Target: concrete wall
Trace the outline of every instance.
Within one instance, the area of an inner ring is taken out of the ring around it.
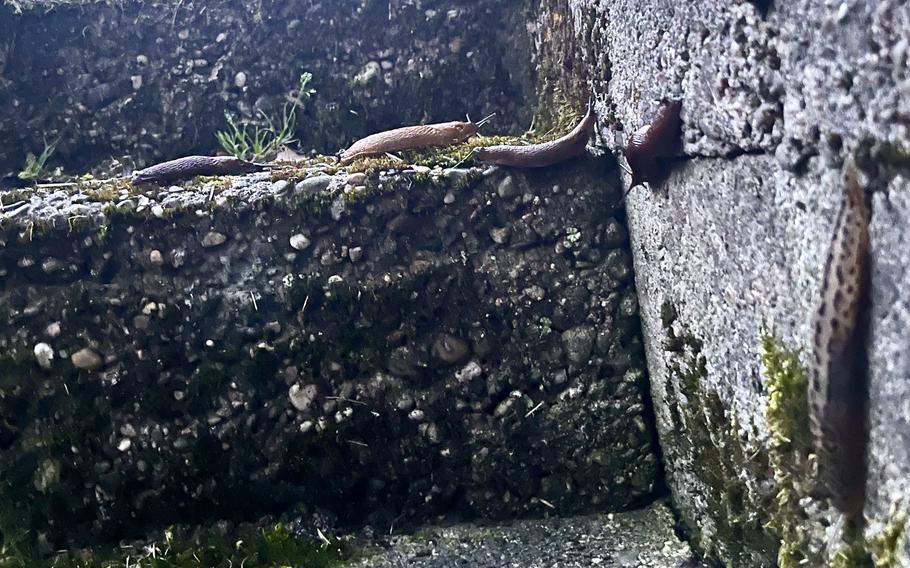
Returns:
[[[817,300],[824,260],[840,198],[842,162],[851,153],[862,163],[864,185],[872,195],[873,319],[870,349],[871,457],[866,508],[868,547],[881,558],[897,549],[902,564],[910,564],[910,547],[900,535],[889,548],[873,538],[897,532],[910,488],[908,372],[908,279],[910,219],[906,182],[910,133],[910,75],[907,64],[910,11],[906,3],[714,2],[540,0],[533,35],[542,76],[579,96],[592,89],[597,97],[603,143],[618,152],[631,132],[652,120],[661,98],[683,99],[684,155],[666,182],[656,189],[636,188],[626,201],[655,406],[670,488],[682,520],[697,545],[733,566],[769,566],[805,557],[815,566],[839,549],[839,517],[822,503],[806,498],[794,513],[777,504],[783,484],[772,444],[775,425],[765,421],[769,382],[760,362],[760,330],[767,327],[782,346],[801,350],[805,361],[810,344],[810,315]],[[782,523],[794,529],[788,537],[772,527]],[[801,551],[788,556],[790,544]]]

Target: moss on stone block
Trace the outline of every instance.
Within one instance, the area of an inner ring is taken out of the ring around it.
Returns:
[[[876,568],[898,568],[901,564],[900,552],[907,540],[907,516],[899,513],[892,518],[883,531],[866,540],[866,548],[871,554]]]
[[[820,566],[825,564],[824,552],[812,541],[813,521],[807,514],[805,504],[811,499],[812,483],[811,441],[809,437],[808,405],[806,396],[807,374],[800,361],[798,352],[783,346],[767,331],[761,334],[761,359],[768,386],[766,417],[771,436],[769,455],[776,485],[775,508],[769,527],[781,537],[777,564],[782,568],[795,568],[806,565]],[[891,568],[899,565],[898,551],[905,537],[906,518],[897,514],[880,534],[864,537],[860,531],[847,527],[842,536],[843,545],[832,557],[830,565],[835,568]]]
[[[784,348],[767,331],[761,334],[761,361],[767,381],[768,399],[766,410],[766,418],[771,435],[769,453],[776,488],[774,505],[775,509],[769,527],[776,532],[780,539],[778,563],[781,568],[798,567],[806,564],[821,565],[822,559],[810,546],[811,539],[807,524],[808,520],[801,501],[807,498],[812,489],[809,483],[811,472],[810,454],[811,444],[808,435],[808,409],[806,395],[807,375],[799,360],[798,352]]]
[[[668,363],[667,396],[672,424],[663,448],[670,467],[671,488],[692,493],[685,499],[697,499],[704,509],[696,512],[705,518],[696,518],[694,508],[681,509],[684,524],[693,543],[709,555],[715,555],[737,565],[753,565],[757,560],[753,551],[759,551],[764,557],[773,558],[775,547],[774,535],[767,530],[767,496],[745,483],[742,472],[746,471],[758,478],[767,475],[768,464],[762,452],[747,452],[737,424],[720,395],[709,386],[707,361],[703,352],[704,342],[690,333],[678,321],[678,312],[671,303],[662,305],[661,318],[666,334],[664,347]]]

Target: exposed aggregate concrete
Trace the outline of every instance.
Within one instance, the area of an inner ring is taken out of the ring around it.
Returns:
[[[57,143],[50,165],[81,172],[99,166],[106,170],[130,170],[191,153],[210,153],[218,147],[214,133],[227,127],[223,112],[249,119],[280,112],[302,72],[311,71],[317,99],[298,112],[297,135],[303,148],[332,154],[365,134],[409,124],[478,118],[496,111],[495,131],[524,130],[531,119],[533,96],[532,69],[526,64],[527,40],[521,3],[368,0],[220,2],[135,0],[70,2],[55,0],[26,1],[19,14],[9,2],[0,2],[0,154],[0,175],[21,169],[28,151],[39,155],[45,144]]]
[[[280,172],[195,182],[181,186],[83,190],[67,188],[14,196],[29,207],[4,212],[0,248],[0,416],[0,461],[4,462],[5,506],[57,545],[135,534],[163,524],[288,510],[322,510],[342,523],[406,524],[444,516],[499,518],[622,509],[649,500],[656,488],[658,467],[646,401],[646,384],[627,236],[609,159],[591,157],[540,172],[464,169],[326,175],[314,170],[285,180]]]
[[[594,91],[600,119],[599,141],[618,153],[633,130],[650,121],[662,98],[683,99],[684,154],[688,158],[655,193],[639,188],[629,196],[629,220],[656,416],[674,503],[695,546],[735,566],[774,566],[778,542],[768,524],[776,489],[766,455],[771,432],[765,420],[766,386],[759,364],[759,329],[767,326],[784,344],[805,350],[810,344],[809,316],[815,301],[840,192],[841,165],[846,154],[857,154],[873,199],[873,341],[870,347],[871,453],[867,534],[874,536],[907,511],[909,407],[905,404],[907,321],[905,294],[910,207],[906,203],[910,101],[907,85],[910,8],[904,3],[792,3],[541,0],[529,25],[543,91],[581,101]],[[262,195],[327,193],[324,215],[346,220],[347,201],[373,189],[367,179],[315,176],[295,184],[253,176],[235,187],[207,186],[191,193],[179,187],[151,196],[124,193],[108,205],[74,202],[63,192],[6,204],[4,214],[18,224],[19,238],[43,238],[43,227],[70,228],[76,235],[107,224],[114,212],[150,218],[163,230],[185,201],[202,210],[229,208]],[[400,102],[413,84],[395,75],[411,53],[457,54],[450,44],[428,41],[389,55],[363,47],[372,57],[342,55],[346,87],[377,122],[332,123],[329,132],[355,132],[365,124],[398,125],[397,112],[423,106]],[[383,366],[406,384],[415,372],[445,375],[439,368],[459,368],[448,380],[462,383],[478,372],[493,374],[477,357],[479,341],[451,322],[445,330],[415,330],[417,348],[398,338]],[[318,277],[324,293],[363,275],[354,266],[364,262],[372,270],[375,244],[323,229],[348,248],[335,250],[304,226],[283,227],[267,238],[286,245],[287,253],[319,257]],[[572,381],[572,369],[600,353],[602,322],[581,321],[554,308],[528,326],[551,330],[537,354],[549,374],[553,349],[566,369],[539,383],[552,390]],[[194,245],[158,244],[131,261],[131,266],[169,274],[201,253],[224,256],[232,266],[260,254],[227,219],[208,227],[199,217]],[[66,329],[51,322],[44,331],[18,340],[17,358],[28,361],[30,374],[70,364],[105,375],[120,364],[95,337],[88,348],[74,341],[62,357],[54,338]],[[459,66],[445,77],[509,78],[509,93],[496,87],[475,99],[480,108],[495,98],[499,112],[527,82],[527,65],[508,59],[524,52],[519,47],[473,60],[474,68]],[[815,559],[831,558],[840,545],[840,519],[821,502],[806,499],[803,525]],[[21,256],[14,266],[39,282],[95,271],[102,280],[119,269],[98,259],[72,264],[46,254]],[[514,212],[497,208],[498,218],[471,232],[480,248],[464,247],[469,258],[485,246],[534,251],[522,228],[505,220]],[[489,312],[553,303],[551,286],[518,277]],[[220,284],[230,305],[253,311],[276,309],[250,290],[261,285],[256,268],[238,269],[244,282]],[[249,109],[259,73],[245,70],[217,74],[227,106]],[[432,443],[442,423],[414,396],[396,401],[396,413]],[[323,389],[288,377],[285,409],[304,414],[319,407]],[[484,411],[496,418],[525,407],[535,417],[536,398],[483,396]],[[489,280],[509,279],[522,261],[504,253],[473,264]],[[30,481],[39,493],[58,484],[59,464],[44,460]],[[461,283],[430,285],[478,301],[496,289]],[[456,262],[431,255],[397,259],[401,265],[428,264],[451,277]],[[493,200],[516,200],[521,191],[504,178],[486,187]],[[617,249],[609,268],[597,273],[623,282],[631,268]],[[141,156],[155,156],[161,147],[190,148],[183,139],[152,139]],[[290,89],[296,70],[276,65],[270,83]],[[603,243],[625,241],[625,226],[618,220],[603,229]],[[400,239],[413,228],[410,217],[390,223],[397,255]],[[571,251],[577,233],[569,229],[543,240]],[[420,89],[421,100],[463,101],[467,85],[444,80],[458,90],[439,100]],[[172,309],[158,299],[142,304],[151,323]],[[493,507],[480,498],[482,513],[521,510],[521,499]],[[208,99],[177,105],[183,124]],[[179,92],[208,92],[194,71]],[[910,565],[910,544],[902,535],[896,565]],[[483,36],[495,16],[470,19],[472,30]],[[134,451],[132,437],[120,434],[107,445]],[[9,55],[18,44],[0,44],[0,81]],[[469,498],[447,495],[441,498],[476,513]],[[434,84],[433,56],[416,70]],[[236,19],[243,30],[255,29],[255,15],[241,14]],[[634,314],[636,299],[623,296],[618,313]],[[16,309],[34,318],[35,292]],[[122,98],[92,114],[104,126],[104,109],[133,104]],[[506,43],[525,41],[515,26],[506,25]],[[220,124],[208,115],[197,145]],[[555,305],[591,302],[568,292]],[[443,27],[455,34],[466,20],[460,16]],[[379,298],[402,304],[405,292],[386,294]],[[319,105],[314,118],[322,121],[334,111]],[[413,17],[412,3],[388,3]],[[262,338],[255,324],[243,348]],[[444,195],[442,205],[459,204],[457,192]],[[299,303],[274,301],[288,311],[300,308]],[[473,395],[453,387],[471,408]],[[510,333],[510,339],[528,342],[528,334]],[[142,143],[132,129],[126,144]],[[344,81],[317,88],[331,93]],[[163,14],[150,26],[167,27]],[[280,338],[285,327],[272,325],[272,333]],[[415,294],[422,283],[402,285]],[[40,143],[33,128],[28,146]],[[5,425],[0,441],[16,430]],[[182,65],[196,57],[178,53]],[[320,381],[337,387],[338,377]]]
[[[351,565],[362,568],[450,568],[464,566],[479,568],[548,568],[554,566],[566,568],[676,568],[689,558],[689,548],[672,532],[673,517],[666,505],[654,504],[644,509],[622,513],[561,519],[517,521],[504,525],[481,526],[473,525],[459,525],[441,528],[426,528],[414,535],[388,539],[388,549]]]

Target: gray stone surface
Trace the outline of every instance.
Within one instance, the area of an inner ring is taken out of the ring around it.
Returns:
[[[772,2],[766,15],[758,9],[762,2],[710,2],[547,0],[540,3],[533,35],[536,57],[544,76],[579,98],[595,92],[602,143],[619,153],[630,132],[651,121],[661,98],[682,98],[685,160],[656,192],[638,187],[628,198],[628,215],[655,406],[670,488],[683,521],[697,545],[734,566],[775,565],[777,536],[763,522],[772,512],[773,481],[766,457],[769,434],[763,411],[766,395],[758,354],[758,329],[767,327],[786,345],[808,352],[809,324],[840,195],[843,158],[853,153],[864,171],[863,181],[873,198],[874,312],[871,382],[872,419],[870,493],[866,504],[871,538],[907,507],[910,464],[905,446],[908,418],[905,398],[907,329],[902,324],[907,294],[902,288],[910,258],[907,246],[906,182],[890,182],[908,167],[908,53],[910,6],[897,0],[874,3]],[[839,546],[838,517],[810,499],[811,519],[800,521],[817,555],[831,557]]]
[[[665,185],[668,195],[640,191],[629,199],[629,215],[652,388],[669,482],[683,518],[700,546],[736,566],[774,566],[776,539],[764,529],[773,512],[771,500],[774,491],[765,449],[768,433],[764,418],[765,395],[759,360],[759,331],[765,326],[784,342],[804,347],[808,331],[812,286],[794,287],[792,281],[810,281],[811,275],[798,273],[797,266],[821,265],[826,251],[823,212],[796,207],[797,191],[780,192],[763,178],[776,164],[767,156],[738,158],[735,172],[722,160],[695,160],[678,169]],[[815,181],[811,187],[837,184],[837,174]],[[794,246],[780,247],[784,235],[789,237]],[[767,203],[777,203],[779,208],[768,208]]]
[[[910,245],[910,182],[907,177],[896,177],[886,193],[876,194],[874,204],[875,215],[871,229],[872,247],[875,253],[872,273],[874,301],[872,320],[872,334],[875,339],[870,351],[870,418],[872,451],[870,457],[867,514],[872,520],[871,532],[883,531],[889,520],[902,512],[901,504],[895,502],[895,496],[910,496],[910,478],[906,466],[910,461],[910,341],[907,334],[910,329],[910,267],[906,260]],[[903,544],[902,565],[910,565],[910,541]]]
[[[55,544],[143,533],[163,524],[286,510],[322,510],[344,524],[402,525],[443,516],[493,518],[622,509],[653,498],[659,468],[645,399],[646,379],[628,241],[618,238],[614,162],[590,156],[556,168],[530,172],[424,169],[350,175],[338,171],[319,193],[295,191],[304,175],[324,175],[312,168],[205,180],[164,188],[107,182],[4,194],[1,203],[23,203],[0,213],[0,408],[1,522],[44,533]],[[49,360],[35,356],[38,343],[47,343],[57,356]],[[508,243],[492,240],[491,230],[506,228]],[[511,176],[515,191],[499,196],[505,176]]]
[[[689,557],[689,547],[674,534],[672,513],[664,504],[655,504],[643,510],[594,516],[517,521],[504,525],[458,525],[442,528],[426,528],[414,535],[388,539],[388,548],[351,565],[358,568],[453,568],[458,567],[493,568],[674,568]]]

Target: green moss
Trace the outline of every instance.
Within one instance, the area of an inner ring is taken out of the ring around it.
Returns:
[[[864,537],[860,531],[852,529],[845,531],[844,539],[845,545],[833,556],[831,568],[897,568],[902,566],[902,550],[906,537],[906,516],[898,512],[887,524],[879,534],[869,537]]]
[[[557,82],[545,77],[538,89],[538,100],[537,107],[533,121],[534,129],[541,133],[554,132],[562,132],[557,137],[572,129],[578,121],[580,111],[584,110],[583,106],[588,102],[580,100],[574,103],[566,95],[566,88],[573,88],[560,86]]]
[[[338,566],[350,554],[347,545],[339,541],[326,539],[320,542],[295,536],[281,523],[266,529],[245,528],[226,536],[211,530],[201,532],[192,537],[178,537],[173,530],[166,531],[159,542],[151,542],[141,547],[116,550],[84,549],[77,553],[69,552],[42,560],[36,560],[34,556],[23,557],[0,552],[0,566],[12,568],[36,568],[42,566],[57,568],[228,568],[242,566],[246,568],[284,568],[288,567],[327,568]]]
[[[342,168],[335,157],[327,156],[313,156],[294,162],[279,162],[280,166],[270,170],[270,178],[272,181],[287,180],[292,180],[296,181],[304,179],[315,170],[317,170],[328,175],[334,175]]]
[[[809,483],[811,472],[809,457],[811,445],[808,435],[809,426],[806,394],[807,376],[799,360],[799,352],[781,347],[769,333],[762,331],[760,357],[767,382],[768,398],[766,409],[766,419],[771,436],[769,455],[775,483],[775,509],[768,527],[776,532],[780,539],[778,563],[781,568],[793,568],[807,564],[821,565],[822,559],[811,555],[810,550],[810,536],[806,529],[806,516],[799,500],[808,496],[812,489]]]
[[[893,517],[882,532],[867,540],[866,547],[871,554],[876,568],[898,568],[901,564],[901,551],[907,539],[907,517],[900,512]]]
[[[845,545],[832,557],[831,568],[897,568],[902,565],[901,554],[902,546],[906,537],[906,517],[902,514],[896,514],[879,534],[867,538],[858,530],[850,528],[846,530],[843,538]]]
[[[874,568],[873,559],[867,550],[865,542],[860,531],[851,528],[844,536],[844,546],[839,549],[833,557],[830,564],[831,568]]]
[[[753,565],[757,554],[772,559],[776,551],[776,538],[765,527],[768,521],[768,497],[745,483],[744,476],[759,480],[767,476],[768,465],[763,452],[745,452],[740,425],[735,421],[719,394],[707,386],[708,369],[702,341],[690,334],[682,333],[676,323],[677,311],[671,303],[662,305],[661,315],[666,335],[664,346],[667,364],[667,403],[672,424],[663,446],[668,463],[673,464],[667,474],[671,478],[682,474],[694,476],[699,483],[684,482],[690,490],[698,492],[697,499],[704,509],[681,509],[682,520],[693,544],[707,554],[718,556],[732,565]],[[710,521],[692,516],[697,512],[706,515]],[[711,527],[711,532],[705,532],[704,527]]]
[[[183,185],[185,190],[206,191],[217,194],[232,187],[234,178],[230,176],[198,176]]]
[[[109,180],[93,181],[84,181],[77,187],[96,202],[112,202],[117,201],[120,197],[121,191],[125,191],[132,195],[136,191],[131,182],[126,178],[116,178]]]
[[[772,448],[800,450],[804,453],[808,452],[810,445],[808,434],[808,407],[806,398],[807,376],[800,362],[798,352],[781,347],[770,334],[763,332],[761,336],[761,361],[768,383],[768,402],[766,412],[766,417],[772,436]]]
[[[812,493],[812,469],[809,457],[812,451],[809,435],[808,405],[806,396],[807,374],[800,361],[798,352],[781,346],[768,332],[761,332],[761,360],[768,387],[766,418],[771,437],[769,456],[776,486],[775,509],[769,526],[779,535],[781,543],[778,558],[779,568],[796,568],[807,565],[820,566],[824,564],[824,559],[811,552],[808,519],[800,502]],[[905,516],[897,515],[880,534],[867,539],[857,530],[848,525],[842,536],[844,544],[832,558],[831,568],[891,568],[899,565],[899,549],[905,537],[906,521]]]

